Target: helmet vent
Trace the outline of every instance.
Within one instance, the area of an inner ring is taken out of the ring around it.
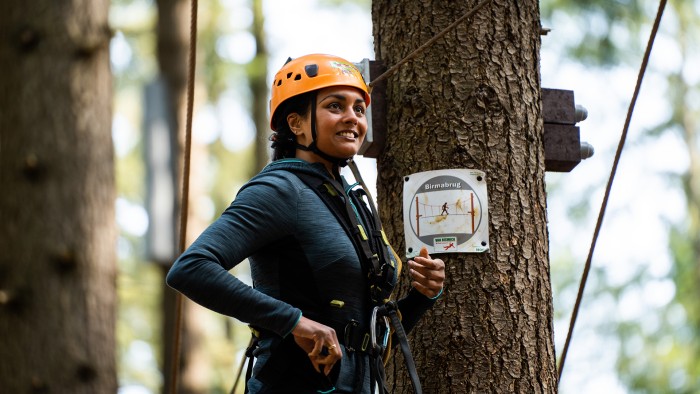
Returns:
[[[301,74],[296,74],[295,78],[293,79],[296,81],[298,81],[302,79],[302,78]]]
[[[276,84],[277,86],[281,86],[282,82],[281,78],[280,80],[278,80]]]
[[[293,74],[294,73],[290,72],[288,74],[287,72],[286,78],[289,79],[290,79]]]
[[[305,66],[305,71],[306,75],[310,78],[316,77],[318,74],[318,72],[319,68],[317,64],[310,64]]]

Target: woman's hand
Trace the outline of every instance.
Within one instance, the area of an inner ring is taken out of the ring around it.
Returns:
[[[432,259],[429,255],[426,248],[422,247],[419,255],[412,260],[408,261],[410,275],[413,280],[411,284],[419,292],[429,298],[433,298],[437,296],[443,288],[445,276],[445,263],[440,259]]]
[[[302,316],[300,320],[292,332],[296,343],[306,352],[314,367],[317,372],[323,372],[326,376],[330,373],[336,362],[342,358],[342,352],[334,329]]]

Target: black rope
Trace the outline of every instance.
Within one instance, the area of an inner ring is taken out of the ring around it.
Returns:
[[[627,136],[632,116],[649,60],[650,55],[667,1],[661,0],[639,72],[633,96],[630,104],[620,140],[616,153],[608,182],[605,191],[589,252],[584,268],[576,300],[572,314],[566,340],[559,364],[558,373],[558,378],[560,382],[572,335],[582,298],[586,282],[590,271],[593,253],[597,242],[612,186],[613,181],[616,173],[620,158]]]

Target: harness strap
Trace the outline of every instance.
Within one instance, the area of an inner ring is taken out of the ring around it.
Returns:
[[[350,197],[345,193],[337,182],[329,180],[324,181],[315,176],[301,172],[294,172],[295,175],[305,183],[321,197],[321,199],[336,217],[346,219],[338,221],[349,235],[352,242],[361,258],[364,271],[371,275],[380,275],[382,266],[378,256],[372,251],[369,242],[368,230],[359,221],[357,217],[350,201]]]
[[[247,383],[252,376],[254,360],[254,352],[258,345],[259,338],[253,332],[251,339],[247,348],[244,354],[241,366],[242,370],[243,364],[247,358],[247,366],[245,378],[245,382],[244,393],[247,394],[249,391]],[[233,394],[236,390],[241,373],[239,369],[239,373],[230,394]]]
[[[379,307],[375,308],[376,317],[389,318],[390,323],[394,330],[394,333],[399,342],[404,358],[405,362],[414,390],[415,394],[422,394],[422,389],[420,381],[410,348],[407,336],[397,312],[398,307],[394,301],[390,301]],[[382,393],[388,393],[385,376],[383,360],[380,353],[384,350],[382,344],[372,343],[377,354],[370,363],[373,370],[371,373],[373,385],[378,384]],[[371,328],[376,330],[376,327]]]
[[[341,158],[332,156],[322,151],[318,147],[316,143],[317,139],[316,122],[316,99],[315,96],[311,102],[311,128],[312,140],[309,146],[305,146],[298,143],[296,143],[296,148],[301,150],[313,152],[314,153],[333,164],[339,167],[345,167],[348,163],[351,158]]]
[[[369,196],[363,189],[351,190],[351,186],[347,192],[349,203],[356,215],[355,219],[359,222],[365,223],[367,227],[366,231],[367,241],[371,249],[376,252],[372,255],[374,270],[369,272],[373,277],[370,291],[372,300],[376,304],[380,305],[388,301],[395,285],[400,264],[395,257],[382,229],[378,216],[374,210],[370,211],[366,209],[356,209],[357,207],[370,205],[371,208],[373,203],[365,204],[364,199],[370,200]]]

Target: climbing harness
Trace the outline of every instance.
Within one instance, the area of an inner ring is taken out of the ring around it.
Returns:
[[[412,356],[406,333],[401,322],[397,304],[391,298],[401,270],[401,261],[389,243],[370,195],[362,188],[355,187],[365,183],[356,177],[357,183],[350,185],[342,179],[343,183],[286,167],[280,169],[292,173],[317,194],[347,234],[356,251],[367,279],[367,295],[373,306],[368,332],[360,326],[358,321],[353,319],[349,321],[338,335],[347,352],[362,352],[370,355],[370,381],[373,388],[377,387],[382,394],[388,393],[383,364],[387,360],[392,337],[398,341],[416,394],[422,393],[419,377]],[[246,352],[248,363],[246,383],[252,375],[252,361],[261,333],[253,328],[253,338]],[[296,159],[282,159],[269,164],[270,169]],[[236,382],[240,379],[241,368]]]

